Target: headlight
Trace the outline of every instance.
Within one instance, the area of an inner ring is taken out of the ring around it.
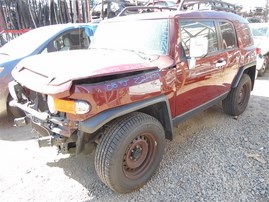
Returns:
[[[0,67],[0,74],[4,69],[4,67]]]
[[[75,110],[76,114],[84,114],[90,111],[91,107],[86,101],[75,101]]]
[[[55,109],[54,100],[52,96],[48,96],[47,98],[47,102],[49,110],[52,114],[56,114],[57,112]]]
[[[84,114],[90,111],[91,110],[91,106],[88,102],[80,100],[71,100],[57,99],[50,96],[48,96],[47,103],[48,103],[48,107],[51,113],[57,113],[57,111],[69,113],[74,114]]]
[[[14,81],[10,81],[12,82],[9,82],[8,86],[10,95],[11,95],[14,100],[18,101],[19,100],[16,92],[15,86],[19,84],[18,83]]]

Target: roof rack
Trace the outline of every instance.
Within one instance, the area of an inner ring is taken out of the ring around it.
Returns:
[[[174,7],[167,7],[151,6],[128,6],[130,7],[125,7],[117,16],[117,17],[122,16],[130,15],[132,14],[147,13],[156,12],[156,10],[161,11],[159,12],[168,11],[175,11],[178,9]]]

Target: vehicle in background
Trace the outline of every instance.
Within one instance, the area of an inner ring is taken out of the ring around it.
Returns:
[[[172,7],[177,8],[177,6],[176,1],[172,1],[172,0],[171,1],[167,0],[152,0],[154,1],[150,1],[145,5],[148,6],[152,6],[167,7]]]
[[[262,23],[263,21],[261,18],[257,17],[247,17],[246,19],[251,23]]]
[[[135,4],[128,1],[122,0],[104,0],[103,3],[103,7],[102,5],[102,1],[100,1],[94,5],[94,6],[91,10],[91,17],[92,21],[99,21],[105,19],[116,17],[125,7],[131,6],[135,6]]]
[[[220,0],[183,0],[179,2],[178,10],[209,10],[224,11],[229,12],[236,13],[241,9],[240,6],[233,4]]]
[[[250,23],[250,26],[252,33],[254,41],[254,43],[256,47],[257,58],[256,67],[259,76],[262,76],[268,67],[269,65],[269,23]]]
[[[19,61],[26,57],[41,54],[58,51],[72,50],[79,49],[86,49],[89,47],[90,41],[97,27],[98,23],[91,23],[73,24],[60,24],[42,27],[34,29],[23,34],[7,43],[0,48],[0,117],[5,116],[9,112],[16,117],[22,114],[18,108],[10,107],[7,104],[11,97],[10,96],[8,90],[8,84],[12,79],[11,73],[12,69],[16,66]]]
[[[0,33],[0,47],[1,47],[11,40],[14,39],[19,36],[31,30],[32,29],[23,29],[19,30],[2,30]]]

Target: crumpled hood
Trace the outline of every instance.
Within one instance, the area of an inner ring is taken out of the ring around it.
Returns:
[[[151,64],[150,60],[146,60],[137,54],[129,51],[103,50],[91,49],[93,50],[77,50],[62,52],[43,54],[26,58],[20,62],[12,72],[12,76],[20,83],[28,88],[38,92],[49,94],[55,94],[68,91],[72,84],[73,80],[109,75],[121,74],[124,73],[158,68],[155,65]],[[158,59],[158,56],[155,56],[150,59]]]
[[[13,77],[20,82],[21,73],[25,71],[35,73],[37,77],[41,76],[42,78],[46,80],[46,84],[54,85],[59,85],[63,83],[71,80],[75,80],[85,78],[108,75],[115,74],[124,73],[137,70],[144,70],[149,69],[156,68],[147,61],[136,54],[131,52],[125,51],[119,51],[97,50],[75,50],[73,51],[45,54],[29,57],[21,61],[17,66],[12,73]],[[30,80],[35,78],[29,78]]]

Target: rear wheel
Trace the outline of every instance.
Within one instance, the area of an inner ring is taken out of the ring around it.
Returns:
[[[222,104],[224,112],[230,115],[237,116],[241,114],[245,111],[246,108],[250,97],[251,87],[252,84],[249,75],[245,74],[244,73],[237,87],[231,90],[229,94],[222,102]]]
[[[96,171],[101,180],[114,191],[122,193],[127,193],[136,190],[148,181],[158,167],[163,155],[164,149],[164,143],[165,137],[163,128],[159,121],[152,117],[146,114],[138,112],[134,112],[115,120],[110,124],[96,149],[95,164]]]

